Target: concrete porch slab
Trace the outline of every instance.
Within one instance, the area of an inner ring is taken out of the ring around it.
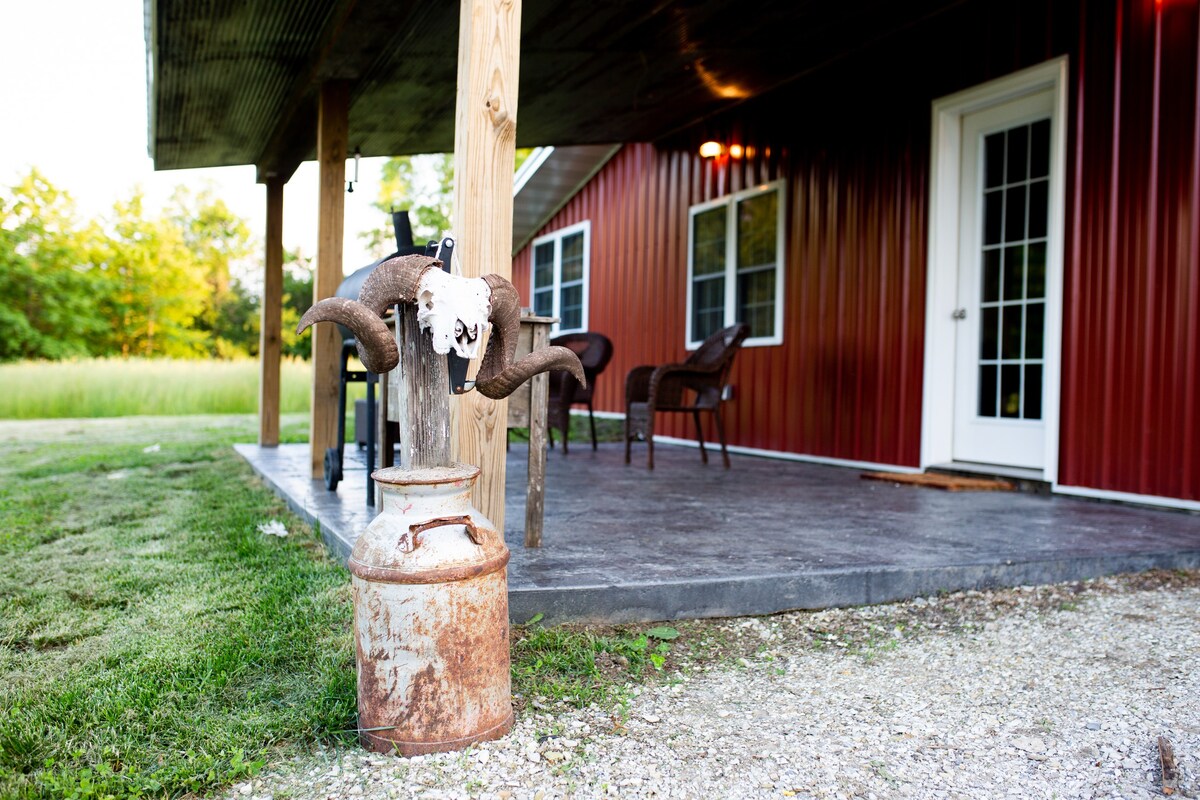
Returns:
[[[529,550],[522,545],[527,449],[512,444],[507,467],[506,541],[512,553],[509,571],[510,617],[520,623],[541,612],[548,621],[630,622],[775,613],[784,610],[872,604],[954,590],[1048,583],[1154,568],[1200,568],[1200,515],[1065,497],[1006,492],[952,492],[859,479],[862,470],[736,455],[729,471],[715,458],[706,467],[695,448],[656,446],[656,469],[646,470],[644,446],[636,448],[633,465],[624,465],[621,444],[604,444],[594,453],[581,441],[566,457],[557,449],[547,454],[544,547]],[[360,451],[347,448],[346,477],[334,493],[309,478],[307,444],[266,448],[236,444],[237,450],[290,507],[319,529],[330,549],[343,558],[374,513],[365,503],[365,471]]]

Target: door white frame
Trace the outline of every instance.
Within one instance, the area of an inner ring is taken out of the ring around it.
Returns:
[[[1038,91],[1051,90],[1054,99],[1051,132],[1049,219],[1047,251],[1044,401],[1045,445],[1044,479],[1056,485],[1058,461],[1065,198],[1065,160],[1068,60],[1064,56],[934,101],[932,111],[926,317],[921,450],[921,467],[953,461],[955,353],[956,322],[951,315],[957,306],[960,217],[960,175],[962,148],[962,116]]]

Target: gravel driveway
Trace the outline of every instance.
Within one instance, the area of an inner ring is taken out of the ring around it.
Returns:
[[[652,686],[636,689],[627,706],[610,711],[524,704],[511,735],[464,752],[406,759],[377,756],[357,750],[323,750],[269,768],[250,783],[233,786],[228,798],[420,797],[425,798],[832,798],[1139,798],[1164,796],[1157,741],[1161,735],[1172,745],[1178,765],[1178,797],[1197,797],[1200,781],[1200,573],[1128,575],[1073,585],[962,593],[896,604],[711,622],[714,657],[687,666]]]

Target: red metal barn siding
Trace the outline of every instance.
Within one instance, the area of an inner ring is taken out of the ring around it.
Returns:
[[[1087,4],[1072,72],[1073,105],[1069,149],[1061,444],[1059,480],[1060,484],[1200,500],[1200,360],[1200,100],[1197,74],[1200,69],[1200,14],[1196,0],[1133,1],[1112,7]]]
[[[925,158],[913,160],[907,144],[866,154],[815,152],[792,160],[777,153],[760,159],[716,163],[685,152],[660,150],[648,144],[627,145],[540,233],[550,232],[584,220],[591,220],[589,327],[614,339],[614,359],[599,381],[597,408],[623,412],[623,377],[634,365],[678,360],[685,356],[688,207],[785,176],[787,217],[783,345],[743,348],[734,368],[735,399],[725,407],[730,442],[758,448],[885,463],[917,464],[919,452],[925,244],[924,231]],[[524,248],[514,260],[514,281],[528,305],[530,248]],[[663,415],[661,432],[691,439],[690,420],[680,415]]]

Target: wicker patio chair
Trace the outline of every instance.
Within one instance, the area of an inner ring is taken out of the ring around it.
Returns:
[[[566,371],[551,371],[549,381],[549,405],[548,422],[550,445],[554,444],[553,430],[557,427],[561,430],[564,455],[568,453],[568,444],[571,407],[576,404],[585,404],[588,410],[593,450],[597,449],[597,438],[592,405],[596,379],[605,369],[613,356],[613,345],[608,337],[600,333],[589,332],[562,335],[551,339],[549,344],[567,347],[577,354],[583,367],[588,386],[583,387]]]
[[[724,390],[734,358],[749,333],[748,325],[738,323],[711,334],[684,362],[657,366],[637,366],[629,372],[626,379],[625,460],[630,464],[630,446],[635,439],[644,439],[648,446],[648,468],[653,470],[654,462],[653,440],[655,415],[659,412],[687,412],[692,414],[703,463],[708,463],[700,420],[700,412],[713,413],[725,468],[730,466],[723,427],[721,407]]]

